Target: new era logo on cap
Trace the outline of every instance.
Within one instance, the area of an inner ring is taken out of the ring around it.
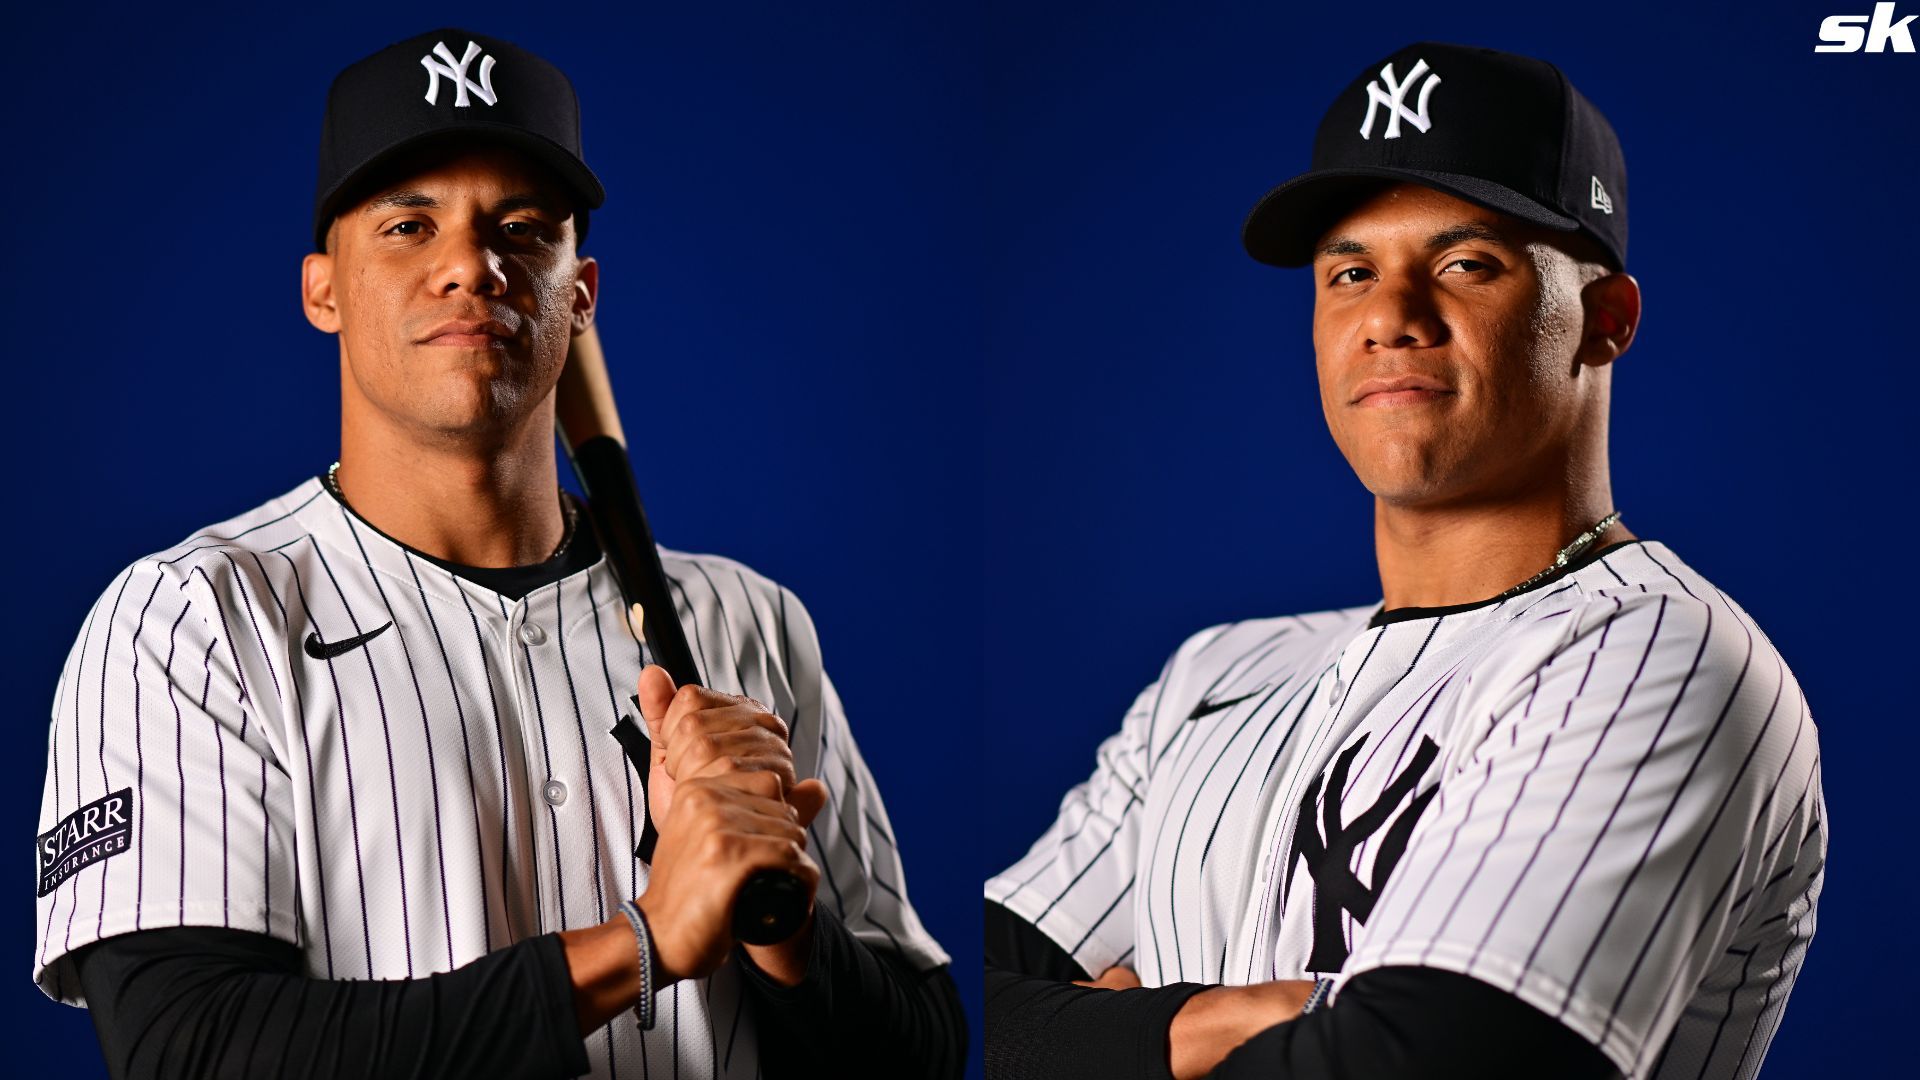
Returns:
[[[1590,197],[1591,208],[1598,209],[1610,216],[1613,212],[1613,202],[1598,176],[1593,176]]]

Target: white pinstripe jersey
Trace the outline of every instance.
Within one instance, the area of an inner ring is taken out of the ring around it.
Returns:
[[[1469,974],[1515,994],[1597,1044],[1629,1077],[1748,1078],[1757,1072],[1813,933],[1826,844],[1816,730],[1793,674],[1750,616],[1660,542],[1643,540],[1617,545],[1568,573],[1500,602],[1406,611],[1369,626],[1378,605],[1216,626],[1188,638],[1098,751],[1096,771],[1064,798],[1058,819],[1022,860],[988,882],[986,895],[1048,934],[1092,974],[1125,962],[1150,986],[1185,981],[1232,984],[1325,977],[1335,986],[1372,967],[1415,964]]]
[[[338,979],[411,978],[448,970],[528,936],[615,919],[618,901],[645,892],[649,868],[633,855],[645,814],[645,793],[608,729],[626,713],[644,660],[605,560],[512,601],[415,556],[344,509],[314,478],[269,503],[131,565],[105,590],[76,638],[55,697],[42,813],[34,978],[51,997],[84,1004],[69,952],[102,937],[171,925],[223,926],[268,934],[299,946],[311,975]],[[818,898],[864,940],[896,949],[922,970],[948,961],[909,905],[888,817],[826,676],[812,622],[793,594],[735,562],[712,556],[662,552],[689,635],[714,689],[750,694],[790,722],[798,774],[824,779],[832,795],[808,842],[824,873]],[[708,979],[677,984],[661,996],[657,1027],[647,1034],[618,1019],[586,1041],[594,1076],[754,1077],[758,1054],[732,962]],[[304,639],[340,642],[393,624],[340,656],[314,658]]]

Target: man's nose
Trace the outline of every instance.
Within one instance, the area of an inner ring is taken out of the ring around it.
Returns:
[[[507,281],[502,257],[480,233],[471,229],[451,231],[443,236],[440,247],[440,255],[431,284],[432,290],[438,295],[445,296],[464,291],[478,295],[497,296],[506,293]]]
[[[1435,346],[1444,339],[1446,331],[1430,291],[1419,282],[1402,279],[1380,281],[1367,298],[1367,308],[1362,328],[1366,338],[1365,347],[1370,351],[1377,348],[1414,348]]]

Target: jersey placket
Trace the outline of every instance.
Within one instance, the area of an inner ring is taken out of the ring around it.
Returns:
[[[506,620],[505,637],[513,686],[514,722],[521,762],[520,784],[506,795],[517,803],[530,825],[533,878],[539,933],[558,931],[567,927],[562,851],[567,824],[560,819],[571,793],[564,780],[556,778],[551,713],[553,704],[551,681],[556,675],[546,653],[555,648],[555,632],[542,623],[535,604],[546,590],[542,589],[502,607]]]

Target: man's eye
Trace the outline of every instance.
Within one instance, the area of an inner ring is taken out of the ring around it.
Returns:
[[[1446,272],[1457,266],[1464,268],[1463,272],[1472,273],[1491,269],[1490,265],[1480,261],[1467,258],[1461,258],[1453,261],[1443,267],[1442,272]]]
[[[502,225],[502,229],[508,236],[516,238],[533,238],[540,235],[540,229],[535,223],[523,220],[508,221]]]
[[[391,227],[387,232],[390,234],[408,236],[418,235],[424,228],[424,223],[416,221],[403,221]]]
[[[1338,285],[1355,284],[1365,278],[1349,275],[1371,275],[1372,271],[1362,267],[1352,267],[1342,270],[1333,275],[1332,282]]]

